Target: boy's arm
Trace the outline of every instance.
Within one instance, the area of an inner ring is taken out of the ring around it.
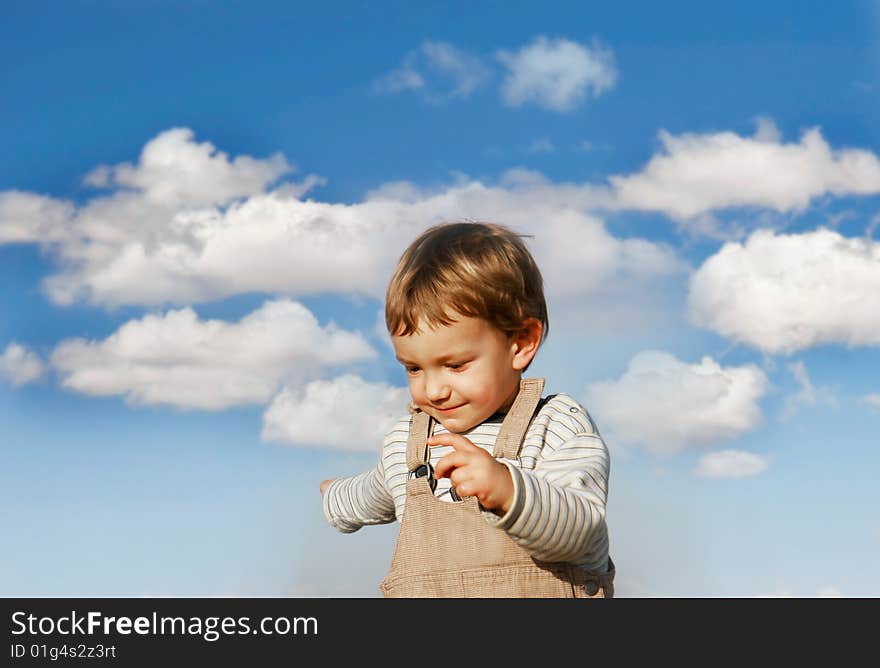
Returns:
[[[514,489],[513,500],[507,512],[501,517],[488,511],[482,513],[487,522],[506,531],[513,540],[540,561],[571,563],[601,572],[605,570],[608,556],[608,535],[605,520],[605,509],[609,471],[609,457],[607,448],[598,434],[580,433],[571,437],[555,450],[546,448],[532,470],[522,470],[511,462],[503,461],[510,471]]]
[[[366,525],[384,524],[396,520],[394,500],[386,488],[381,457],[379,465],[374,469],[352,477],[334,479],[322,483],[324,516],[330,524],[343,533],[351,533]]]

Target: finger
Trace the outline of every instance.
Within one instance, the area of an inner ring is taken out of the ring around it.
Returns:
[[[469,485],[473,477],[467,467],[458,467],[451,471],[449,477],[452,484],[457,490],[461,491],[462,485],[468,484]]]
[[[474,496],[473,486],[470,481],[466,481],[459,483],[455,483],[454,486],[458,496],[462,498],[470,496]]]
[[[471,497],[476,497],[479,499],[482,495],[483,488],[478,481],[472,477],[468,476],[466,478],[453,484],[454,487],[460,498]]]
[[[468,456],[462,453],[454,451],[441,458],[434,467],[434,474],[435,478],[439,478],[448,477],[452,471],[467,464],[469,460]]]
[[[456,451],[460,451],[464,452],[482,449],[474,444],[468,439],[458,434],[448,433],[433,435],[427,439],[428,446],[439,446],[444,445],[453,447]]]

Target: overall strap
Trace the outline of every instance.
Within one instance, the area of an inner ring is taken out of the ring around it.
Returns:
[[[412,472],[421,465],[429,461],[428,447],[426,442],[428,438],[433,430],[433,420],[430,415],[423,411],[417,411],[412,416],[412,421],[410,426],[406,449],[406,461],[408,471]]]
[[[517,459],[522,441],[536,409],[541,399],[545,381],[543,378],[521,378],[520,390],[502,423],[499,434],[496,440],[493,454],[496,458]]]

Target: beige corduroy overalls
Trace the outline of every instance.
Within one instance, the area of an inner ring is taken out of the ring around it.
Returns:
[[[609,598],[613,596],[614,567],[610,560],[608,573],[594,573],[563,563],[538,562],[513,541],[504,530],[490,526],[481,515],[476,497],[466,497],[460,501],[446,502],[435,497],[431,486],[432,472],[426,439],[432,434],[434,421],[428,414],[418,411],[413,416],[407,446],[407,465],[411,474],[407,482],[405,507],[390,570],[379,586],[385,597],[523,598]],[[492,453],[496,457],[517,460],[523,438],[540,401],[545,379],[521,379],[520,391],[503,421]]]

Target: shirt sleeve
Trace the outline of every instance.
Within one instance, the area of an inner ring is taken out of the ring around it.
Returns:
[[[609,543],[605,517],[610,461],[607,447],[584,410],[582,416],[564,416],[565,438],[556,448],[547,440],[533,469],[521,469],[513,462],[501,460],[509,468],[514,486],[514,499],[508,512],[501,517],[489,512],[482,513],[487,522],[506,531],[514,541],[538,560],[552,562],[566,562],[603,573],[607,567]],[[557,424],[552,427],[559,432],[562,428]]]
[[[370,470],[354,476],[335,479],[325,490],[323,498],[323,510],[326,520],[342,533],[351,533],[367,525],[387,524],[396,520],[395,500],[390,492],[385,460],[391,459],[393,470],[396,453],[392,452],[393,446],[402,440],[405,445],[410,419],[406,417],[399,420],[395,426],[385,437],[377,466]]]
[[[323,499],[323,509],[325,517],[330,524],[343,533],[352,533],[364,526],[390,523],[396,519],[393,499],[386,487],[381,462],[376,468],[355,476],[336,479],[326,488]]]

